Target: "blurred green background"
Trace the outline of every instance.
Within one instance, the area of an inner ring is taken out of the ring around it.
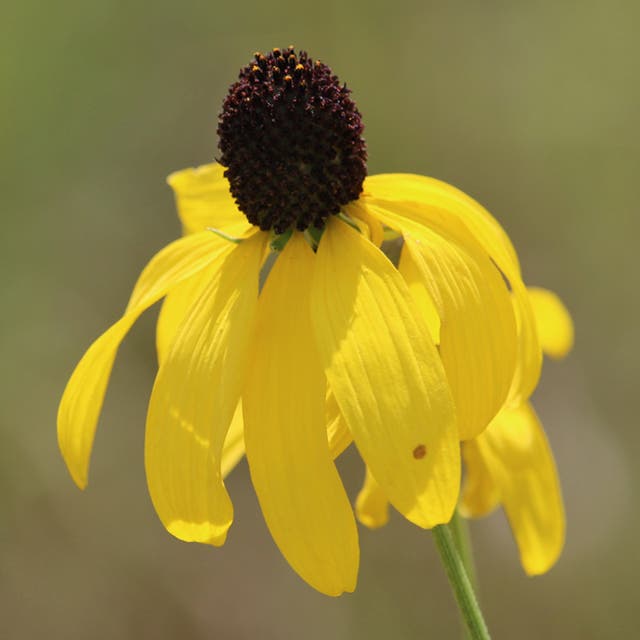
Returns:
[[[55,432],[56,405],[69,375],[86,346],[120,314],[137,273],[152,254],[179,233],[172,196],[163,179],[171,171],[209,161],[216,152],[216,116],[227,87],[255,50],[294,44],[327,62],[351,87],[365,119],[371,172],[410,171],[445,179],[475,196],[501,220],[518,248],[528,282],[555,289],[571,308],[577,327],[577,347],[566,363],[547,363],[535,401],[554,448],[564,488],[568,521],[567,545],[559,564],[546,577],[525,578],[502,513],[472,524],[484,609],[495,638],[638,638],[638,468],[637,389],[640,354],[637,244],[640,231],[637,190],[640,144],[637,28],[640,6],[634,1],[533,2],[329,1],[311,3],[60,1],[4,1],[0,28],[1,272],[0,357],[0,613],[3,638],[363,639],[460,637],[456,610],[429,534],[394,516],[389,526],[378,532],[361,531],[361,570],[357,592],[334,600],[318,594],[294,575],[268,536],[243,462],[228,481],[237,517],[223,549],[180,543],[165,532],[149,504],[143,469],[143,441],[146,404],[155,370],[152,311],[138,324],[120,351],[98,432],[89,487],[83,494],[74,487],[58,454]],[[340,466],[352,496],[363,472],[356,455],[346,455]]]

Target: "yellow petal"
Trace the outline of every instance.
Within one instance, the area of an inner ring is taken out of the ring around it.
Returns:
[[[363,236],[339,220],[334,218],[329,221],[317,252],[312,294],[312,318],[317,342],[330,386],[361,454],[392,504],[411,521],[424,528],[449,521],[458,496],[460,466],[457,430],[453,403],[440,358],[416,309],[403,279],[384,254]]]
[[[487,454],[486,446],[490,446],[489,452],[500,461],[500,465],[514,472],[518,472],[530,465],[532,448],[535,444],[534,439],[535,434],[531,427],[531,421],[529,415],[520,408],[505,408],[492,424],[486,438],[477,440],[478,447]]]
[[[235,468],[245,454],[244,435],[244,424],[242,412],[242,401],[240,400],[235,412],[225,440],[221,458],[221,471],[223,479]],[[339,410],[333,394],[328,390],[325,404],[327,435],[331,456],[334,460],[352,443],[352,436]]]
[[[535,388],[539,379],[542,362],[542,354],[538,340],[534,314],[521,275],[517,256],[507,235],[497,222],[484,208],[471,198],[454,187],[432,178],[407,174],[384,174],[367,178],[360,204],[370,209],[370,204],[397,211],[399,205],[403,204],[403,215],[429,227],[442,235],[454,238],[463,247],[479,244],[506,277],[515,296],[516,318],[519,327],[518,364],[514,375],[509,402],[516,405],[527,399]]]
[[[573,346],[574,338],[574,329],[572,319],[566,307],[555,293],[545,289],[532,287],[528,289],[530,299],[533,307],[540,343],[545,354],[553,358],[560,359],[566,356]]]
[[[221,455],[221,475],[224,480],[240,461],[243,457],[245,452],[244,439],[244,427],[242,402],[240,399],[235,411],[225,439],[223,449]]]
[[[377,205],[371,205],[372,212],[384,223],[401,230],[404,237],[406,249],[421,277],[421,282],[429,297],[434,302],[441,320],[440,335],[440,352],[455,401],[461,439],[470,439],[482,432],[504,404],[512,384],[518,344],[515,319],[510,295],[501,275],[487,256],[474,242],[462,246],[454,238],[439,234],[405,216],[406,204],[396,202],[390,210]]]
[[[440,309],[441,318],[440,341],[440,353],[452,391],[457,413],[460,438],[464,440],[472,438],[484,430],[506,401],[513,378],[518,344],[514,314],[509,293],[501,276],[490,261],[481,255],[473,256],[438,234],[422,232],[417,236],[405,235],[405,243],[423,276],[423,284]]]
[[[459,509],[461,515],[468,518],[485,516],[495,509],[499,505],[500,498],[499,494],[475,440],[463,443],[462,452],[465,468],[465,477],[461,494]]]
[[[528,575],[535,575],[546,572],[556,561],[564,545],[565,523],[564,510],[559,482],[553,456],[541,425],[532,407],[527,404],[515,409],[504,409],[491,425],[477,440],[479,450],[496,486],[519,548],[522,565]]]
[[[208,227],[219,229],[232,236],[241,237],[251,226],[238,208],[230,193],[228,180],[223,176],[224,168],[217,163],[213,163],[195,168],[189,168],[172,173],[167,179],[175,194],[178,213],[186,234],[204,230]]]
[[[420,270],[410,251],[408,251],[406,245],[403,245],[400,256],[398,269],[407,284],[412,297],[427,325],[433,341],[435,345],[440,345],[440,339],[441,322],[437,307],[423,282],[423,278]]]
[[[490,247],[501,256],[501,260],[509,261],[518,272],[520,268],[516,252],[509,238],[495,218],[475,200],[457,188],[434,178],[413,174],[381,174],[367,177],[363,187],[363,196],[365,200],[370,196],[384,200],[413,202],[423,204],[435,210],[445,211],[463,224],[486,250]]]
[[[187,279],[172,289],[163,300],[156,327],[156,345],[159,364],[163,362],[170,349],[178,330],[194,303],[213,277],[218,267],[217,265],[211,265]],[[254,226],[245,237],[246,241],[251,234],[257,232]],[[269,251],[268,246],[265,245],[265,258]]]
[[[385,233],[382,224],[363,207],[358,207],[355,203],[345,207],[345,211],[353,218],[364,233],[376,246],[380,247],[385,239]]]
[[[325,408],[327,431],[327,437],[331,456],[334,460],[343,453],[352,441],[352,436],[342,416],[332,393],[328,389]],[[242,412],[242,401],[240,401],[233,417],[223,448],[221,466],[223,479],[227,476],[239,462],[245,454],[244,437],[244,424]]]
[[[379,528],[387,524],[389,517],[389,503],[384,493],[372,475],[368,468],[366,470],[364,484],[358,495],[356,502],[356,516],[361,523],[371,529]]]
[[[225,437],[238,402],[248,361],[250,336],[253,326],[258,294],[258,277],[267,234],[260,233],[233,248],[194,304],[178,333],[167,357],[159,369],[150,400],[145,437],[145,463],[149,492],[158,515],[169,532],[180,539],[222,545],[233,517],[233,509],[221,477],[221,455]]]
[[[232,245],[209,232],[203,232],[173,242],[158,253],[145,268],[138,280],[124,316],[94,342],[78,364],[65,389],[58,411],[58,440],[61,453],[74,480],[81,489],[87,485],[89,461],[97,423],[111,370],[119,345],[130,328],[143,311],[167,294],[171,289],[209,265]]]
[[[508,405],[517,406],[527,401],[536,387],[540,376],[542,364],[542,351],[538,336],[537,325],[529,295],[523,282],[515,279],[512,283],[513,304],[518,333],[518,353],[514,375],[509,396]]]
[[[171,291],[163,300],[156,326],[156,346],[159,366],[165,361],[179,328],[197,299],[212,280],[219,265],[215,264],[207,267],[200,272],[182,282]]]
[[[352,436],[344,419],[341,414],[334,396],[332,392],[328,389],[327,393],[325,410],[326,414],[327,434],[330,452],[333,459],[337,458],[352,442]]]
[[[325,419],[326,382],[313,341],[310,323],[308,290],[313,272],[314,255],[301,233],[295,232],[278,258],[260,295],[258,320],[253,346],[250,372],[243,395],[246,451],[253,483],[268,527],[277,545],[294,570],[317,590],[330,596],[355,589],[359,556],[357,533],[353,511],[329,452]]]

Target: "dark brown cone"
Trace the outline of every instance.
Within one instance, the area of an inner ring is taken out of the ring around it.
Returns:
[[[241,70],[238,81],[232,85],[224,102],[218,125],[220,159],[237,205],[251,223],[263,229],[282,233],[291,228],[303,230],[310,226],[323,228],[328,216],[339,212],[342,205],[358,198],[366,173],[366,146],[362,137],[363,126],[360,114],[350,97],[350,92],[324,63],[310,59],[304,50],[298,54],[291,48],[275,49],[267,55],[257,53],[253,62]]]

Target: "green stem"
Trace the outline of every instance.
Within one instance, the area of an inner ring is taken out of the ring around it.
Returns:
[[[467,575],[472,586],[478,592],[478,583],[476,569],[472,551],[471,542],[468,523],[466,519],[461,517],[457,508],[449,524],[456,544],[459,550]]]
[[[467,628],[471,640],[490,640],[490,636],[480,609],[472,586],[464,566],[462,558],[455,541],[450,524],[433,527],[433,535],[459,608]]]

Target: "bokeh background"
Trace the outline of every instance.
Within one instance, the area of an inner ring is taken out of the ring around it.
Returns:
[[[577,347],[567,362],[547,363],[535,400],[555,451],[566,499],[568,539],[561,561],[546,577],[525,578],[502,513],[472,524],[483,606],[495,638],[638,638],[638,449],[637,386],[640,355],[637,244],[640,233],[637,192],[640,145],[637,23],[640,5],[632,0],[552,2],[373,0],[296,3],[194,1],[3,1],[0,31],[0,152],[2,159],[0,257],[0,616],[3,638],[314,639],[459,638],[457,612],[430,536],[396,516],[381,532],[361,531],[361,570],[357,592],[334,600],[317,594],[294,575],[269,539],[243,462],[228,479],[237,517],[223,549],[180,543],[164,531],[151,508],[143,471],[143,441],[146,404],[155,370],[152,311],[136,326],[120,351],[96,440],[90,485],[84,493],[75,489],[58,454],[55,433],[56,406],[72,368],[90,342],[118,316],[139,270],[153,253],[179,233],[172,195],[163,178],[172,170],[209,161],[216,154],[216,117],[225,91],[254,50],[294,44],[327,62],[352,88],[366,123],[371,172],[410,171],[440,177],[473,194],[501,220],[519,249],[527,281],[557,290],[571,308],[577,327]],[[363,473],[356,456],[348,453],[339,464],[353,496]]]

